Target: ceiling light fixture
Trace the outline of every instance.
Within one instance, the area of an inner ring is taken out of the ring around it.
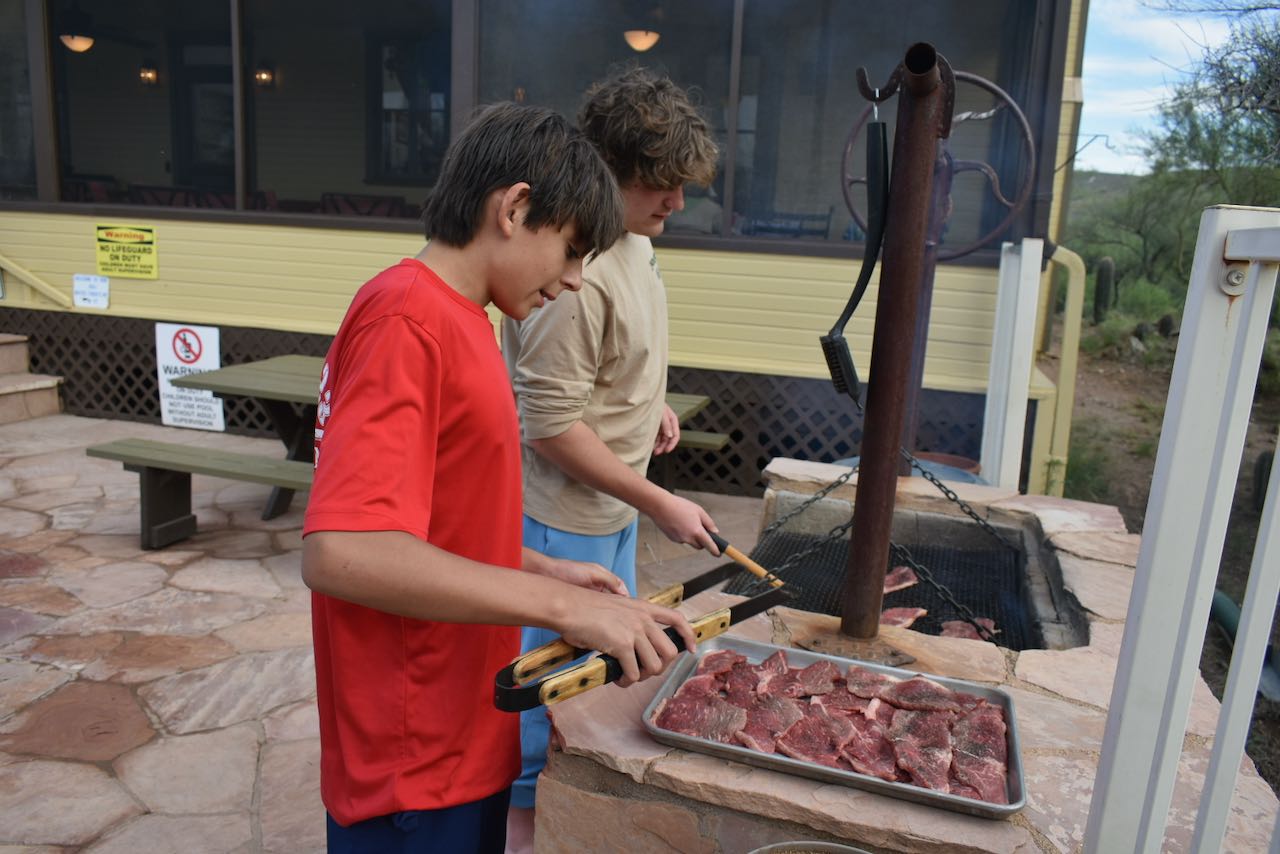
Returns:
[[[624,31],[624,38],[627,44],[634,50],[638,52],[643,52],[647,51],[656,45],[660,38],[660,34],[656,31],[635,29]]]

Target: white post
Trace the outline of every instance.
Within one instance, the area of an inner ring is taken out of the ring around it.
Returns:
[[[984,418],[980,461],[981,475],[985,481],[995,486],[1017,489],[1019,483],[1034,343],[1035,325],[1043,248],[1043,240],[1027,238],[1016,248],[1010,243],[1002,244],[992,348]]]
[[[1276,278],[1276,266],[1228,264],[1224,259],[1229,231],[1280,227],[1280,210],[1221,206],[1206,209],[1202,217],[1135,576],[1085,838],[1085,852],[1158,852],[1161,846],[1214,584],[1223,545]]]

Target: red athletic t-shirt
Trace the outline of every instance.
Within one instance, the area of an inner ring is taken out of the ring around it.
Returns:
[[[373,278],[357,293],[325,359],[316,428],[316,469],[303,532],[402,530],[453,553],[482,562],[515,568],[521,565],[521,466],[517,416],[506,372],[486,312],[449,287],[421,262],[408,259]],[[518,716],[493,708],[493,676],[519,653],[519,628],[427,622],[400,617],[313,593],[313,628],[321,738],[321,794],[328,811],[341,825],[398,811],[441,808],[483,799],[509,786],[519,772]]]

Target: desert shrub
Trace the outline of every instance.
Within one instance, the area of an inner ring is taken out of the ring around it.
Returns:
[[[1100,425],[1090,419],[1075,425],[1071,435],[1063,495],[1067,498],[1099,503],[1110,503],[1110,467],[1108,455],[1108,443],[1101,432]]]
[[[1093,356],[1127,346],[1132,331],[1137,322],[1134,317],[1127,314],[1117,313],[1110,315],[1100,324],[1088,328],[1081,333],[1080,350]]]
[[[1148,281],[1136,280],[1130,282],[1120,291],[1118,303],[1119,313],[1127,315],[1135,321],[1155,322],[1163,315],[1176,312],[1179,306],[1175,297],[1171,292]]]

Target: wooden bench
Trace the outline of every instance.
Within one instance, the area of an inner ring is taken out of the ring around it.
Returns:
[[[697,451],[720,451],[728,446],[730,439],[729,435],[712,432],[682,429],[676,449],[662,456],[654,457],[651,464],[650,477],[668,491],[674,489],[674,465],[671,460],[675,450],[682,449]]]
[[[191,474],[201,474],[296,490],[310,489],[314,464],[304,461],[294,461],[144,439],[128,438],[89,447],[86,452],[89,456],[120,461],[126,469],[140,474],[141,546],[145,549],[158,549],[191,536],[196,532],[196,518],[191,512]]]

